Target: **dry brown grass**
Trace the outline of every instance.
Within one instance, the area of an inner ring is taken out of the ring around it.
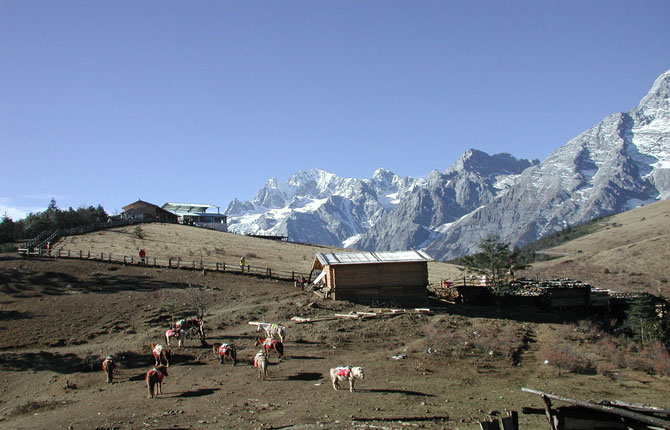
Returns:
[[[74,253],[91,251],[91,255],[107,254],[136,256],[140,248],[145,250],[148,258],[194,260],[214,263],[219,262],[236,268],[241,258],[245,257],[247,265],[258,267],[269,267],[276,271],[295,271],[296,275],[302,274],[306,277],[310,272],[316,252],[357,252],[359,251],[315,245],[307,245],[282,242],[174,224],[151,223],[143,225],[144,239],[138,239],[135,234],[135,227],[129,226],[77,236],[62,238],[54,245],[54,249],[69,250]],[[445,263],[431,262],[429,266],[429,283],[438,285],[442,279],[456,279],[461,275],[456,266]]]
[[[546,278],[565,277],[576,278],[602,288],[608,288],[618,291],[645,291],[655,294],[670,295],[670,275],[666,272],[670,258],[670,201],[661,201],[608,218],[600,224],[598,231],[548,250],[564,256],[554,260],[535,264],[519,275],[530,277],[538,276]]]

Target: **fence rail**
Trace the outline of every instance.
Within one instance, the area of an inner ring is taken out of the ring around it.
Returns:
[[[279,280],[296,281],[304,274],[296,270],[280,269],[247,265],[243,266],[219,261],[206,261],[199,259],[165,258],[145,257],[143,262],[140,257],[117,254],[79,250],[72,250],[61,248],[56,250],[39,248],[33,254],[37,256],[56,258],[65,258],[95,261],[160,268],[169,268],[176,269],[234,273]]]

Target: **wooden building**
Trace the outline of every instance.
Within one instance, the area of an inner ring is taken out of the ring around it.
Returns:
[[[123,207],[123,212],[121,216],[122,219],[141,221],[153,221],[169,223],[177,223],[177,215],[167,211],[156,205],[140,200]]]
[[[180,224],[202,227],[224,232],[227,232],[227,217],[219,212],[219,206],[204,204],[167,202],[161,208],[176,215]],[[216,213],[208,212],[208,209],[216,209]]]
[[[427,263],[434,260],[425,252],[412,250],[399,252],[332,253],[316,253],[311,272],[321,271],[314,282],[325,297],[330,297],[335,300],[345,300],[368,305],[373,302],[394,303],[401,305],[416,306],[425,305],[427,298],[428,272]]]

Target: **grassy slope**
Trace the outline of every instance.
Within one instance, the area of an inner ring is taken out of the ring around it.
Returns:
[[[588,282],[597,287],[613,289],[619,291],[646,291],[656,294],[670,295],[670,275],[666,272],[670,258],[670,201],[660,201],[637,209],[609,217],[598,223],[596,230],[592,233],[546,250],[562,257],[551,261],[536,263],[521,276],[562,277],[576,278]]]
[[[107,254],[135,256],[140,248],[146,250],[148,258],[179,258],[183,261],[200,260],[213,263],[217,262],[236,267],[241,257],[245,256],[247,264],[256,267],[269,267],[276,271],[294,271],[298,274],[308,275],[317,252],[352,252],[351,250],[313,245],[305,245],[281,242],[173,224],[163,224],[153,223],[141,226],[145,237],[139,240],[134,234],[135,228],[131,226],[65,238],[54,244],[54,249],[69,250],[74,253],[91,251],[91,255]],[[431,262],[429,266],[429,283],[438,285],[441,279],[457,279],[461,275],[457,267],[447,263]]]

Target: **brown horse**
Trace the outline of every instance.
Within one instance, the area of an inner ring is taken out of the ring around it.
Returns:
[[[102,370],[106,373],[107,383],[112,384],[113,374],[114,369],[115,371],[116,365],[113,361],[113,357],[112,356],[108,356],[102,363]]]
[[[155,360],[155,366],[159,366],[165,362],[166,367],[169,366],[169,361],[172,357],[172,353],[170,348],[164,346],[159,344],[151,344],[151,353]]]
[[[148,394],[147,398],[153,398],[155,395],[162,394],[162,382],[163,378],[168,376],[167,367],[163,365],[159,365],[147,372],[145,379],[147,386]]]
[[[237,362],[236,351],[235,346],[231,344],[225,343],[214,343],[213,347],[213,351],[217,356],[223,365],[227,358],[232,361],[234,367]]]
[[[283,358],[284,351],[282,342],[275,339],[269,338],[262,339],[256,339],[256,345],[261,345],[267,355],[272,349],[276,353],[279,359]]]

